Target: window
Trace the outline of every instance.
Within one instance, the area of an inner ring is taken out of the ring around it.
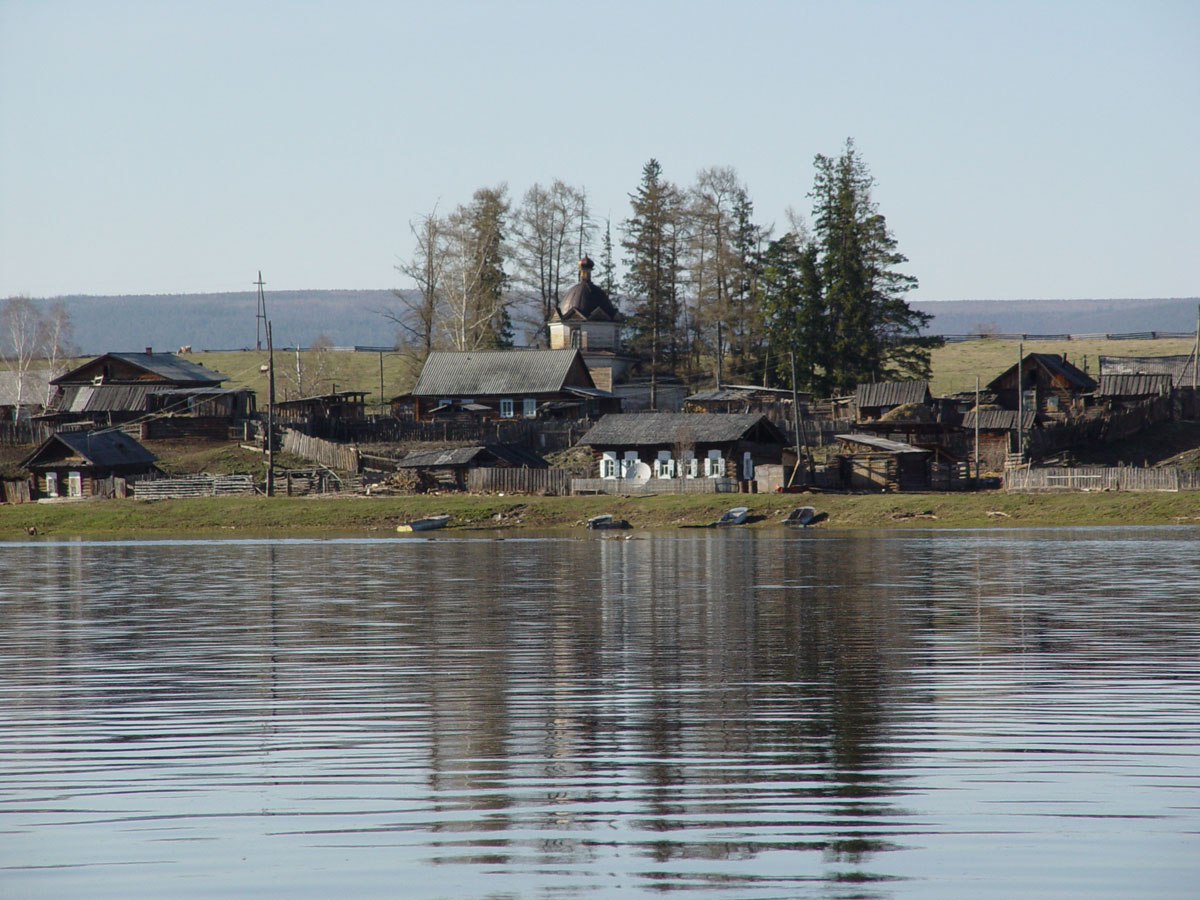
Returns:
[[[600,464],[600,477],[603,479],[615,479],[617,476],[617,462],[616,453],[612,451],[605,451],[602,456]]]
[[[47,497],[58,497],[58,474],[55,472],[47,472],[45,477],[46,479],[45,489]]]
[[[77,471],[72,471],[68,473],[68,496],[73,497],[82,497],[82,484],[81,473]]]
[[[537,404],[535,398],[525,398],[523,401],[523,415],[527,418],[532,418],[536,417],[536,410]]]
[[[514,400],[506,398],[500,400],[500,416],[504,418],[509,418],[514,417]]]
[[[725,476],[725,461],[721,454],[721,450],[710,450],[705,460],[705,477],[709,477],[716,478]]]
[[[698,476],[698,462],[692,450],[684,450],[681,464],[685,477],[692,480]]]
[[[754,464],[751,452],[747,451],[743,453],[742,472],[742,479],[748,481],[754,478]]]
[[[655,461],[654,472],[656,478],[661,478],[666,479],[673,478],[675,474],[675,462],[672,458],[669,450],[658,451],[658,455]]]

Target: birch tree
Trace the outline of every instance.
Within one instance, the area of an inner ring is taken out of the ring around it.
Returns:
[[[415,241],[413,255],[409,260],[396,266],[396,270],[411,280],[415,287],[416,294],[402,290],[394,290],[399,305],[397,310],[381,313],[398,328],[398,347],[409,347],[422,362],[434,348],[445,314],[445,301],[442,282],[447,262],[448,224],[439,216],[435,207],[433,211],[410,222],[410,229]]]
[[[0,333],[4,339],[3,356],[6,367],[15,374],[16,388],[16,402],[18,409],[27,399],[26,386],[32,364],[44,349],[46,341],[46,321],[34,303],[28,297],[17,296],[6,299],[0,306]]]

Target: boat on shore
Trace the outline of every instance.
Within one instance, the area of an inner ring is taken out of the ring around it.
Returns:
[[[586,521],[586,528],[594,530],[612,530],[627,529],[631,527],[628,521],[621,519],[616,519],[610,514],[595,515]]]
[[[810,506],[796,508],[790,511],[788,515],[783,519],[781,525],[792,527],[806,527],[814,522],[817,514],[815,508]]]
[[[747,518],[749,511],[748,507],[734,507],[722,514],[715,524],[720,527],[727,526],[732,526],[744,524]]]
[[[450,515],[439,515],[412,520],[407,523],[403,523],[397,526],[397,532],[418,532],[438,529],[446,526],[450,519]]]

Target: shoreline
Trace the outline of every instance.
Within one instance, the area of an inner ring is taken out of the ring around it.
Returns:
[[[592,516],[606,513],[628,521],[634,530],[663,530],[709,524],[730,506],[748,506],[751,519],[740,528],[779,528],[781,519],[795,506],[813,506],[828,517],[808,530],[983,529],[1157,525],[1200,525],[1200,492],[1157,493],[1087,492],[1023,494],[994,491],[973,493],[883,494],[733,494],[629,496],[565,496],[436,494],[377,497],[327,495],[303,497],[244,496],[151,501],[107,500],[0,505],[0,541],[15,541],[45,538],[223,536],[270,537],[327,535],[383,537],[396,535],[396,525],[425,516],[447,513],[451,518],[448,529],[437,532],[578,529]]]

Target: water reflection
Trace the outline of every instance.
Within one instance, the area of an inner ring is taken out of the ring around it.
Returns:
[[[1200,787],[1200,606],[1192,529],[852,536],[743,532],[577,539],[144,543],[5,545],[0,649],[1,880],[22,895],[128,896],[137,879],[165,879],[173,896],[251,893],[261,882],[295,897],[344,893],[424,897],[621,896],[681,888],[721,897],[1009,896],[1065,874],[1051,846],[1075,858],[1073,887],[1095,877],[1122,896],[1179,896],[1195,847],[1196,807],[1177,798]],[[1005,834],[1002,865],[987,835]]]

